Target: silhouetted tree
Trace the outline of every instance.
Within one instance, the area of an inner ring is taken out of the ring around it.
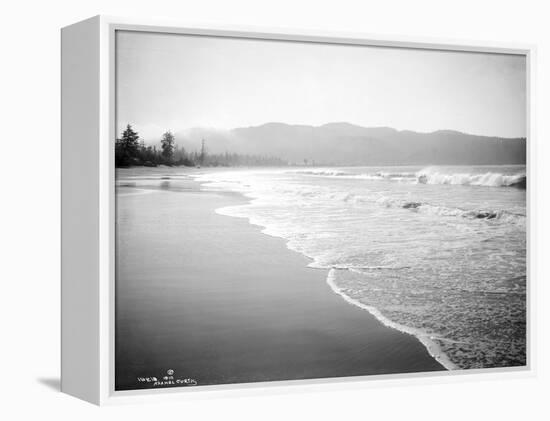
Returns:
[[[115,162],[116,166],[127,166],[133,164],[140,164],[138,156],[139,150],[139,134],[133,130],[130,124],[128,124],[125,130],[122,134],[122,138],[116,140],[115,147]]]
[[[174,150],[175,139],[173,134],[169,130],[163,134],[161,141],[161,146],[162,150],[161,154],[163,158],[164,164],[171,164],[173,160]]]

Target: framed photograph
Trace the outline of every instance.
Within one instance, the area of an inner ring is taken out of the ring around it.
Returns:
[[[421,377],[427,380],[468,373],[509,375],[532,370],[529,330],[531,279],[528,275],[531,129],[530,119],[532,47],[390,39],[343,34],[287,33],[232,28],[196,28],[96,17],[62,29],[62,391],[97,404],[202,391],[220,391],[261,385],[287,387],[342,381]]]

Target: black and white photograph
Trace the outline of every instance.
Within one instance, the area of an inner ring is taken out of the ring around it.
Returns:
[[[116,391],[423,373],[527,367],[527,342],[527,72],[526,55],[404,47],[117,30],[115,41],[115,183],[114,387]]]
[[[485,421],[550,420],[547,395],[550,388],[550,267],[547,256],[550,249],[550,26],[544,1],[345,0],[80,0],[3,2],[2,49],[2,252],[2,419],[136,421],[172,418],[184,421]]]

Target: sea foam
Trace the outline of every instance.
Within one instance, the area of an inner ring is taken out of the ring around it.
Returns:
[[[454,370],[458,368],[445,354],[434,340],[434,335],[425,332],[419,329],[397,323],[384,316],[377,308],[368,305],[345,294],[335,283],[335,274],[337,269],[334,268],[329,270],[327,277],[327,283],[333,291],[340,296],[347,302],[355,306],[367,311],[386,326],[407,334],[417,337],[420,342],[425,346],[431,356],[439,362],[444,367],[448,370]]]
[[[310,258],[309,267],[328,271],[327,282],[333,291],[350,303],[367,310],[385,325],[417,337],[434,357],[449,369],[521,364],[525,357],[525,342],[521,333],[525,322],[522,306],[525,289],[525,208],[521,206],[522,189],[492,189],[481,192],[475,187],[458,188],[449,195],[449,188],[441,183],[425,188],[418,183],[387,183],[348,178],[349,169],[331,169],[331,175],[316,175],[287,170],[218,172],[196,176],[203,189],[240,192],[250,199],[248,203],[216,209],[219,214],[247,219],[250,223],[261,227],[264,234],[285,239],[288,248]],[[378,174],[380,178],[422,172],[418,167],[415,171],[373,170],[354,171],[361,174]],[[512,325],[505,322],[514,313]]]
[[[452,167],[427,167],[417,172],[406,172],[378,171],[362,173],[327,168],[325,169],[303,170],[294,171],[294,173],[312,176],[337,178],[346,179],[371,180],[384,180],[398,182],[418,183],[423,184],[458,185],[494,187],[511,187],[526,188],[526,173],[522,172],[511,174],[487,171],[482,173],[476,172],[452,172],[457,170]]]
[[[478,186],[495,187],[516,187],[525,188],[526,184],[526,174],[522,172],[517,174],[506,174],[495,172],[473,173],[464,172],[452,173],[446,172],[436,167],[428,167],[423,169],[416,174],[416,178],[419,183],[429,184]]]

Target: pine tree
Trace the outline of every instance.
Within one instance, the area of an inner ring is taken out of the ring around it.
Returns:
[[[123,132],[121,141],[123,147],[128,153],[131,158],[136,157],[138,151],[139,145],[139,137],[138,133],[133,130],[130,124],[128,124],[126,130]]]
[[[116,166],[126,166],[130,165],[135,162],[138,158],[139,148],[139,137],[138,133],[133,130],[130,124],[128,124],[125,130],[122,134],[122,138],[116,140],[115,149],[115,162]]]
[[[162,156],[166,164],[171,164],[173,160],[174,149],[175,139],[173,134],[169,130],[163,134],[163,136],[161,140]]]

